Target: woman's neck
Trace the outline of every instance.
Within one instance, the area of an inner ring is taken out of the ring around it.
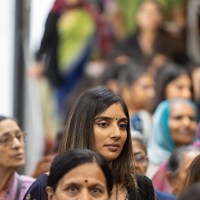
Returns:
[[[153,53],[153,45],[157,34],[155,33],[157,32],[151,31],[142,31],[141,33],[140,31],[139,38],[139,43],[143,52],[148,55]]]
[[[0,167],[0,193],[4,192],[5,191],[6,191],[13,176],[15,172],[15,170],[13,169],[1,169]]]
[[[149,39],[150,41],[154,40],[157,35],[157,31],[148,30],[144,30],[139,33],[139,37],[142,38]]]
[[[121,199],[125,200],[126,198],[127,190],[125,186],[121,184],[115,184],[113,187],[111,194],[111,196],[110,200],[123,200]]]

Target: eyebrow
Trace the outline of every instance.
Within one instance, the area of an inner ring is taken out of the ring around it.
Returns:
[[[10,135],[11,132],[8,131],[3,133],[2,132],[1,136],[5,136]],[[13,130],[15,131],[11,131],[14,132],[16,134],[22,131],[18,130]]]
[[[71,186],[80,188],[81,186],[82,188],[82,184],[75,182],[68,182],[70,183],[65,183],[64,186],[67,187]],[[88,183],[88,186],[91,187],[101,187],[103,190],[104,186],[102,183]]]
[[[101,119],[106,120],[111,120],[109,121],[117,119],[117,121],[127,121],[128,123],[128,119],[126,117],[122,118],[114,118],[103,116],[98,116],[100,117],[95,117],[94,121],[95,120],[103,120]]]

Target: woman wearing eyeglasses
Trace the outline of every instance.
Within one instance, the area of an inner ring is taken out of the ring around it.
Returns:
[[[28,176],[18,175],[17,170],[25,164],[24,146],[25,133],[22,132],[17,123],[15,119],[3,116],[0,116],[0,200],[21,200],[29,187],[35,179],[32,178]]]
[[[148,162],[147,150],[146,145],[144,141],[144,138],[139,136],[133,136],[132,139],[132,149],[134,161],[134,165],[135,167],[136,173],[145,175],[148,167],[149,161]],[[159,200],[175,200],[175,196],[168,193],[162,192],[158,190],[155,190],[156,199]]]

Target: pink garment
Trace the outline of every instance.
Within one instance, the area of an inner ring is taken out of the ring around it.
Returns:
[[[154,188],[160,191],[164,192],[171,193],[171,190],[170,185],[167,179],[166,174],[167,168],[167,164],[165,161],[160,167],[153,177],[152,180]]]
[[[15,173],[12,180],[11,181],[11,182],[8,189],[5,194],[4,200],[23,200],[23,198],[26,192],[30,186],[35,180],[34,178],[28,176],[20,175],[16,173]],[[21,185],[20,190],[19,197],[20,198],[16,199],[18,184],[18,180],[20,176],[21,181]]]

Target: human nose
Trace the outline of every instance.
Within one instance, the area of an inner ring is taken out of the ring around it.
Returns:
[[[15,136],[12,141],[12,148],[20,147],[22,143],[18,140],[20,139],[17,139]]]
[[[141,168],[138,166],[140,166],[135,160],[134,162],[136,171],[137,171]]]
[[[86,190],[82,190],[79,195],[79,198],[76,200],[92,200],[92,198],[91,198],[89,193],[88,190],[84,189]]]
[[[190,121],[189,117],[185,117],[184,116],[183,121],[184,126],[188,126],[187,127],[191,125],[191,119]]]
[[[112,133],[111,137],[114,138],[119,139],[121,136],[121,131],[116,121],[114,124],[113,122],[112,131],[111,129]]]

